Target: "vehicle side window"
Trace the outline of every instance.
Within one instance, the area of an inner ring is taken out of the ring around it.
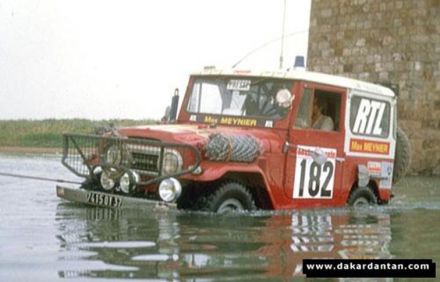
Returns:
[[[351,98],[350,115],[350,128],[353,133],[357,135],[371,136],[385,138],[389,137],[390,129],[390,102],[370,98],[368,97],[354,96]]]
[[[295,123],[295,127],[302,128],[307,128],[316,130],[331,131],[339,131],[339,127],[341,104],[341,97],[339,93],[332,92],[315,89],[311,89],[305,88],[303,94]]]

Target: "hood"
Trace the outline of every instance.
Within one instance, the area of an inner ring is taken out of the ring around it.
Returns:
[[[210,136],[219,133],[227,135],[245,135],[252,136],[261,142],[263,147],[266,152],[281,151],[287,136],[287,131],[283,130],[256,128],[244,128],[217,126],[218,127],[210,127],[206,125],[191,125],[173,124],[171,125],[155,125],[120,128],[117,130],[120,135],[128,137],[140,138],[144,138],[167,142],[174,143],[183,143],[193,145],[198,147],[207,143]]]

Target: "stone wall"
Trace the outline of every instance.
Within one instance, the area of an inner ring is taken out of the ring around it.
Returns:
[[[440,0],[312,0],[308,54],[308,70],[341,75],[377,83],[390,83],[398,85],[398,124],[409,136],[412,146],[412,164],[411,169],[412,173],[440,174]]]

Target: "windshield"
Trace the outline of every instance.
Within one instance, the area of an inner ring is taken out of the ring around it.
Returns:
[[[283,107],[276,103],[276,95],[279,90],[286,89],[290,90],[292,85],[292,81],[268,78],[226,77],[205,77],[195,79],[192,89],[187,109],[188,112],[198,114],[207,114],[237,116],[256,117],[260,117],[274,119],[280,119],[286,116],[289,108]]]

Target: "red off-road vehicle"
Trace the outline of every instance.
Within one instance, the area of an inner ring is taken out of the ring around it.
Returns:
[[[74,201],[101,206],[119,207],[125,205],[164,205],[177,208],[221,212],[230,210],[285,209],[387,203],[392,197],[392,184],[404,174],[409,162],[409,143],[405,135],[396,125],[396,96],[392,90],[382,86],[346,78],[304,71],[280,72],[223,71],[211,68],[191,76],[178,118],[174,116],[176,109],[176,95],[171,112],[171,123],[165,124],[115,129],[101,136],[68,134],[64,136],[65,145],[62,163],[77,175],[86,178],[79,190],[57,186],[58,196]]]

